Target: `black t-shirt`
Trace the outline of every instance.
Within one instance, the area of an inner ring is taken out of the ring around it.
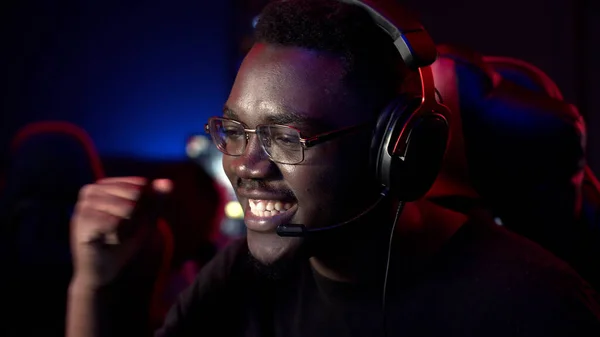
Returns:
[[[283,336],[287,337],[306,336],[367,336],[371,337],[416,336],[600,336],[600,308],[597,295],[565,264],[535,244],[498,226],[478,222],[465,224],[432,260],[418,272],[410,273],[410,278],[393,272],[388,282],[385,310],[382,310],[382,288],[334,282],[321,276],[312,269],[307,260],[291,276],[279,281],[268,281],[257,276],[248,261],[248,251],[245,239],[236,242],[223,251],[200,272],[195,283],[181,295],[180,300],[170,311],[163,327],[156,333],[156,337],[189,336]]]

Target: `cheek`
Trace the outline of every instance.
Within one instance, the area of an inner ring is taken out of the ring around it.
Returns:
[[[232,184],[234,183],[236,178],[235,171],[233,165],[233,158],[228,156],[223,155],[222,160],[222,168],[224,172]]]
[[[331,146],[320,150],[324,150],[303,165],[299,165],[292,171],[287,171],[284,175],[288,183],[296,194],[301,204],[314,210],[325,211],[332,209],[347,208],[363,204],[362,196],[369,198],[369,191],[376,185],[373,181],[368,162],[368,152],[362,151],[341,151],[341,149]]]
[[[334,168],[324,165],[303,165],[298,167],[292,172],[284,172],[284,178],[287,184],[292,190],[298,200],[299,206],[298,218],[296,220],[311,227],[315,225],[317,221],[324,221],[332,217],[329,210],[335,209],[333,206],[339,194],[335,186],[337,186]]]

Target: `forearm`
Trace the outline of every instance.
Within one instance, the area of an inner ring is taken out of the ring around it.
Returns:
[[[147,300],[138,295],[133,289],[125,289],[121,291],[119,287],[105,287],[101,289],[94,289],[83,282],[73,281],[69,288],[66,327],[66,337],[118,337],[125,336],[130,337],[147,336],[151,335],[148,326],[148,304]]]
[[[98,295],[96,290],[74,282],[69,286],[67,307],[66,328],[66,337],[97,337],[101,336],[101,332],[99,328],[102,324],[101,320],[97,312],[97,301]]]

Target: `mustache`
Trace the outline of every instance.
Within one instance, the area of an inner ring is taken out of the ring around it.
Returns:
[[[270,192],[276,194],[283,194],[289,197],[294,197],[294,193],[290,190],[286,188],[279,188],[274,186],[270,183],[264,180],[254,179],[246,179],[238,178],[236,184],[236,189],[253,190],[258,190],[266,192]]]

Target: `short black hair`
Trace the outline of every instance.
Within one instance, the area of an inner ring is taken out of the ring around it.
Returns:
[[[345,72],[345,79],[362,96],[376,105],[382,104],[397,95],[404,83],[411,73],[404,63],[390,36],[380,28],[366,10],[358,6],[335,0],[277,0],[268,4],[260,14],[255,30],[255,41],[268,44],[297,47],[318,51],[329,52],[340,57],[343,61]],[[376,106],[374,108],[379,109],[384,107]]]

